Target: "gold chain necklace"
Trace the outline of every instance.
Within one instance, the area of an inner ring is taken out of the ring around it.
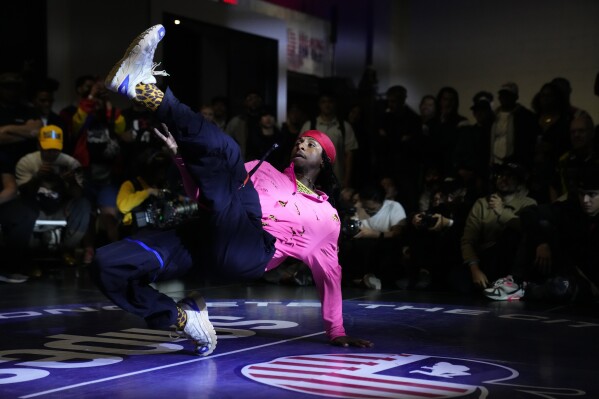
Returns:
[[[297,188],[299,192],[309,194],[316,194],[316,193],[305,185],[298,179],[296,179],[297,184]]]

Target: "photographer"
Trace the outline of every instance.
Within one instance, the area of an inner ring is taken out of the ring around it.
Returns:
[[[526,173],[521,165],[514,163],[506,163],[496,166],[494,176],[495,192],[487,197],[480,198],[476,201],[467,218],[461,242],[463,263],[470,272],[471,284],[465,285],[465,281],[461,281],[460,288],[471,291],[473,286],[479,289],[489,288],[492,282],[507,275],[516,256],[517,249],[520,243],[520,223],[519,214],[525,207],[537,204],[535,200],[527,196],[527,191],[525,187]],[[508,299],[502,296],[513,296],[519,292],[514,281],[503,281],[511,287],[498,299]],[[502,284],[501,280],[494,285]]]
[[[468,190],[461,179],[446,178],[432,194],[430,201],[431,205],[427,211],[414,214],[410,219],[406,232],[406,245],[402,251],[405,267],[405,275],[395,283],[400,289],[426,289],[432,284],[442,287],[446,284],[450,269],[447,265],[461,264],[460,241],[466,217],[472,204],[469,200]]]
[[[385,199],[385,192],[382,186],[368,185],[359,190],[359,200],[355,205],[355,213],[344,219],[342,228],[345,238],[341,243],[340,256],[345,263],[344,273],[346,278],[360,285],[364,285],[369,288],[381,289],[382,284],[381,279],[386,281],[394,274],[395,264],[399,258],[396,250],[397,246],[397,241],[405,224],[406,215],[403,206],[395,201]]]
[[[529,238],[524,261],[519,270],[515,270],[516,274],[527,281],[525,299],[530,300],[540,300],[561,303],[588,303],[599,298],[599,270],[596,264],[599,254],[599,178],[599,163],[578,168],[573,186],[569,192],[566,200],[526,208],[521,215],[523,229]]]
[[[158,204],[158,208],[162,209],[161,203],[165,203],[167,200],[178,199],[178,196],[170,194],[170,186],[168,176],[168,171],[172,164],[170,156],[162,151],[158,151],[149,154],[145,154],[145,160],[141,162],[140,173],[136,177],[123,182],[118,192],[116,201],[118,209],[122,216],[121,225],[121,236],[128,236],[147,226],[156,227],[157,221],[152,218],[153,215],[148,213],[151,209],[152,205]]]
[[[58,126],[50,125],[40,128],[39,139],[39,146],[40,150],[29,154],[21,158],[16,165],[16,178],[19,189],[25,201],[35,210],[40,212],[40,219],[60,220],[66,219],[66,228],[62,244],[65,250],[63,257],[66,263],[74,265],[75,261],[72,252],[80,243],[82,238],[88,227],[91,209],[90,204],[83,195],[83,178],[80,164],[76,159],[62,152],[63,144],[63,131]]]
[[[123,158],[121,152],[121,144],[125,136],[126,122],[120,110],[111,102],[108,91],[103,81],[96,81],[91,88],[88,97],[80,100],[78,107],[72,119],[72,127],[76,142],[72,155],[82,165],[86,179],[85,190],[85,195],[92,204],[93,212],[89,230],[84,238],[84,242],[89,246],[98,247],[105,241],[114,243],[118,238],[118,212],[116,204],[116,195],[123,178]],[[86,263],[90,263],[93,259],[93,253],[87,251],[84,257]]]

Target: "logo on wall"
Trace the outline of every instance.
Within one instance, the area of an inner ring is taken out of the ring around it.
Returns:
[[[306,23],[306,21],[299,23],[295,23],[291,21],[287,29],[287,68],[292,71],[324,77],[327,66],[327,59],[330,57],[326,39],[326,31],[321,23]]]
[[[241,371],[244,376],[259,383],[302,393],[341,398],[413,398],[417,397],[436,398],[472,398],[485,399],[489,394],[488,385],[498,385],[511,387],[516,391],[524,392],[544,398],[553,398],[557,395],[576,396],[586,393],[577,389],[535,387],[510,384],[503,382],[518,377],[518,372],[510,368],[492,363],[465,359],[409,354],[344,354],[298,355],[278,358],[268,362],[247,365]]]

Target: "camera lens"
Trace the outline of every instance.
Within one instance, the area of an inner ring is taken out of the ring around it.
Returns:
[[[422,228],[426,229],[434,227],[437,223],[438,217],[434,216],[430,214],[425,214],[421,216],[421,221],[419,225]]]
[[[353,218],[348,218],[343,222],[342,227],[342,233],[348,237],[352,238],[360,232],[361,223],[360,220]]]

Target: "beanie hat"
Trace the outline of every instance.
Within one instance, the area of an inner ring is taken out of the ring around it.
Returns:
[[[39,135],[39,140],[41,148],[45,150],[52,149],[62,150],[63,146],[63,132],[61,128],[55,125],[48,125],[41,128]]]
[[[336,151],[334,145],[328,136],[324,133],[317,130],[309,130],[300,135],[300,137],[310,137],[317,141],[321,146],[326,154],[330,159],[333,164],[336,157]]]
[[[513,177],[517,179],[521,183],[525,183],[528,177],[528,172],[525,167],[515,162],[506,162],[506,163],[494,165],[492,168],[495,175],[498,176],[500,175]]]

